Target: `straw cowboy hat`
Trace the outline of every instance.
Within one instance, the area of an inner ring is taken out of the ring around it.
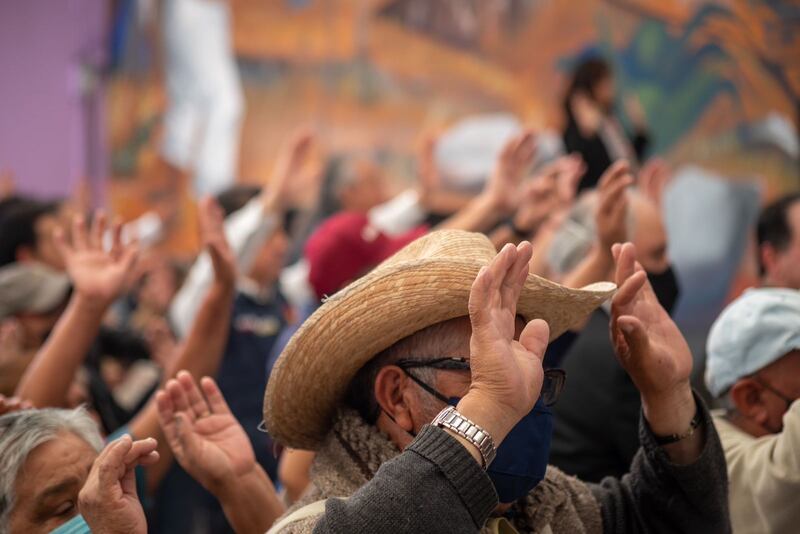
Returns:
[[[264,398],[264,417],[267,429],[273,438],[289,447],[312,450],[319,446],[330,428],[333,417],[352,379],[360,368],[376,355],[396,342],[428,326],[467,314],[470,289],[481,267],[487,265],[496,254],[495,248],[483,234],[451,230],[433,232],[411,243],[364,276],[329,298],[298,330],[278,359],[272,371]],[[551,341],[600,305],[614,293],[616,285],[606,282],[593,284],[582,289],[570,289],[530,274],[518,301],[517,313],[527,320],[541,318],[549,323]]]

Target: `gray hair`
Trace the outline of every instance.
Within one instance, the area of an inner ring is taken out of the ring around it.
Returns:
[[[345,402],[357,411],[369,424],[374,424],[380,413],[380,408],[374,395],[375,380],[380,369],[386,366],[396,364],[400,359],[412,358],[424,361],[445,357],[467,357],[470,353],[463,354],[462,339],[456,332],[456,322],[465,318],[456,318],[429,326],[395,343],[377,355],[360,369],[349,386]],[[433,387],[436,388],[436,369],[421,367],[413,369],[414,376]]]
[[[0,534],[8,533],[8,522],[10,513],[14,506],[14,486],[19,472],[31,452],[37,447],[56,438],[59,433],[64,432],[74,433],[99,452],[103,447],[103,441],[96,424],[83,406],[72,410],[51,408],[24,410],[0,416]]]
[[[548,251],[548,262],[553,270],[559,274],[565,274],[576,268],[589,252],[592,246],[597,240],[595,218],[599,196],[594,190],[583,194],[576,201],[567,217],[558,230]],[[635,217],[634,200],[643,198],[639,192],[634,189],[628,189],[629,201],[627,219],[627,232],[630,240],[634,236],[636,222]]]

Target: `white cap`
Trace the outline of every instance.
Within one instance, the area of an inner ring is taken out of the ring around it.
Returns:
[[[712,326],[707,343],[707,366],[705,378],[706,384],[712,395],[719,396],[728,390],[739,379],[753,374],[794,350],[800,350],[800,294],[797,290],[777,288],[757,288],[748,290],[725,309]]]

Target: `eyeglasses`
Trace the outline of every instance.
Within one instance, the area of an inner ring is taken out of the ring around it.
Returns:
[[[417,368],[431,368],[443,370],[470,371],[470,365],[469,358],[443,357],[426,360],[420,357],[412,359],[401,359],[395,364],[405,371],[416,383],[420,382],[416,377],[407,372],[407,370]],[[544,372],[544,378],[540,395],[540,399],[545,406],[553,406],[557,401],[564,387],[566,380],[566,372],[562,369],[546,369]],[[431,387],[425,384],[427,390]]]
[[[760,377],[754,375],[751,377],[763,387],[778,397],[789,405],[793,403],[795,399],[793,399],[784,394],[768,383]]]

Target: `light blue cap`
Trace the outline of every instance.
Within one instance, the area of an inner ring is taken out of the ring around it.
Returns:
[[[707,343],[707,365],[705,380],[709,391],[716,397],[724,393],[741,378],[753,374],[794,350],[800,349],[800,291],[780,288],[756,288],[748,290],[725,309],[712,326]]]

